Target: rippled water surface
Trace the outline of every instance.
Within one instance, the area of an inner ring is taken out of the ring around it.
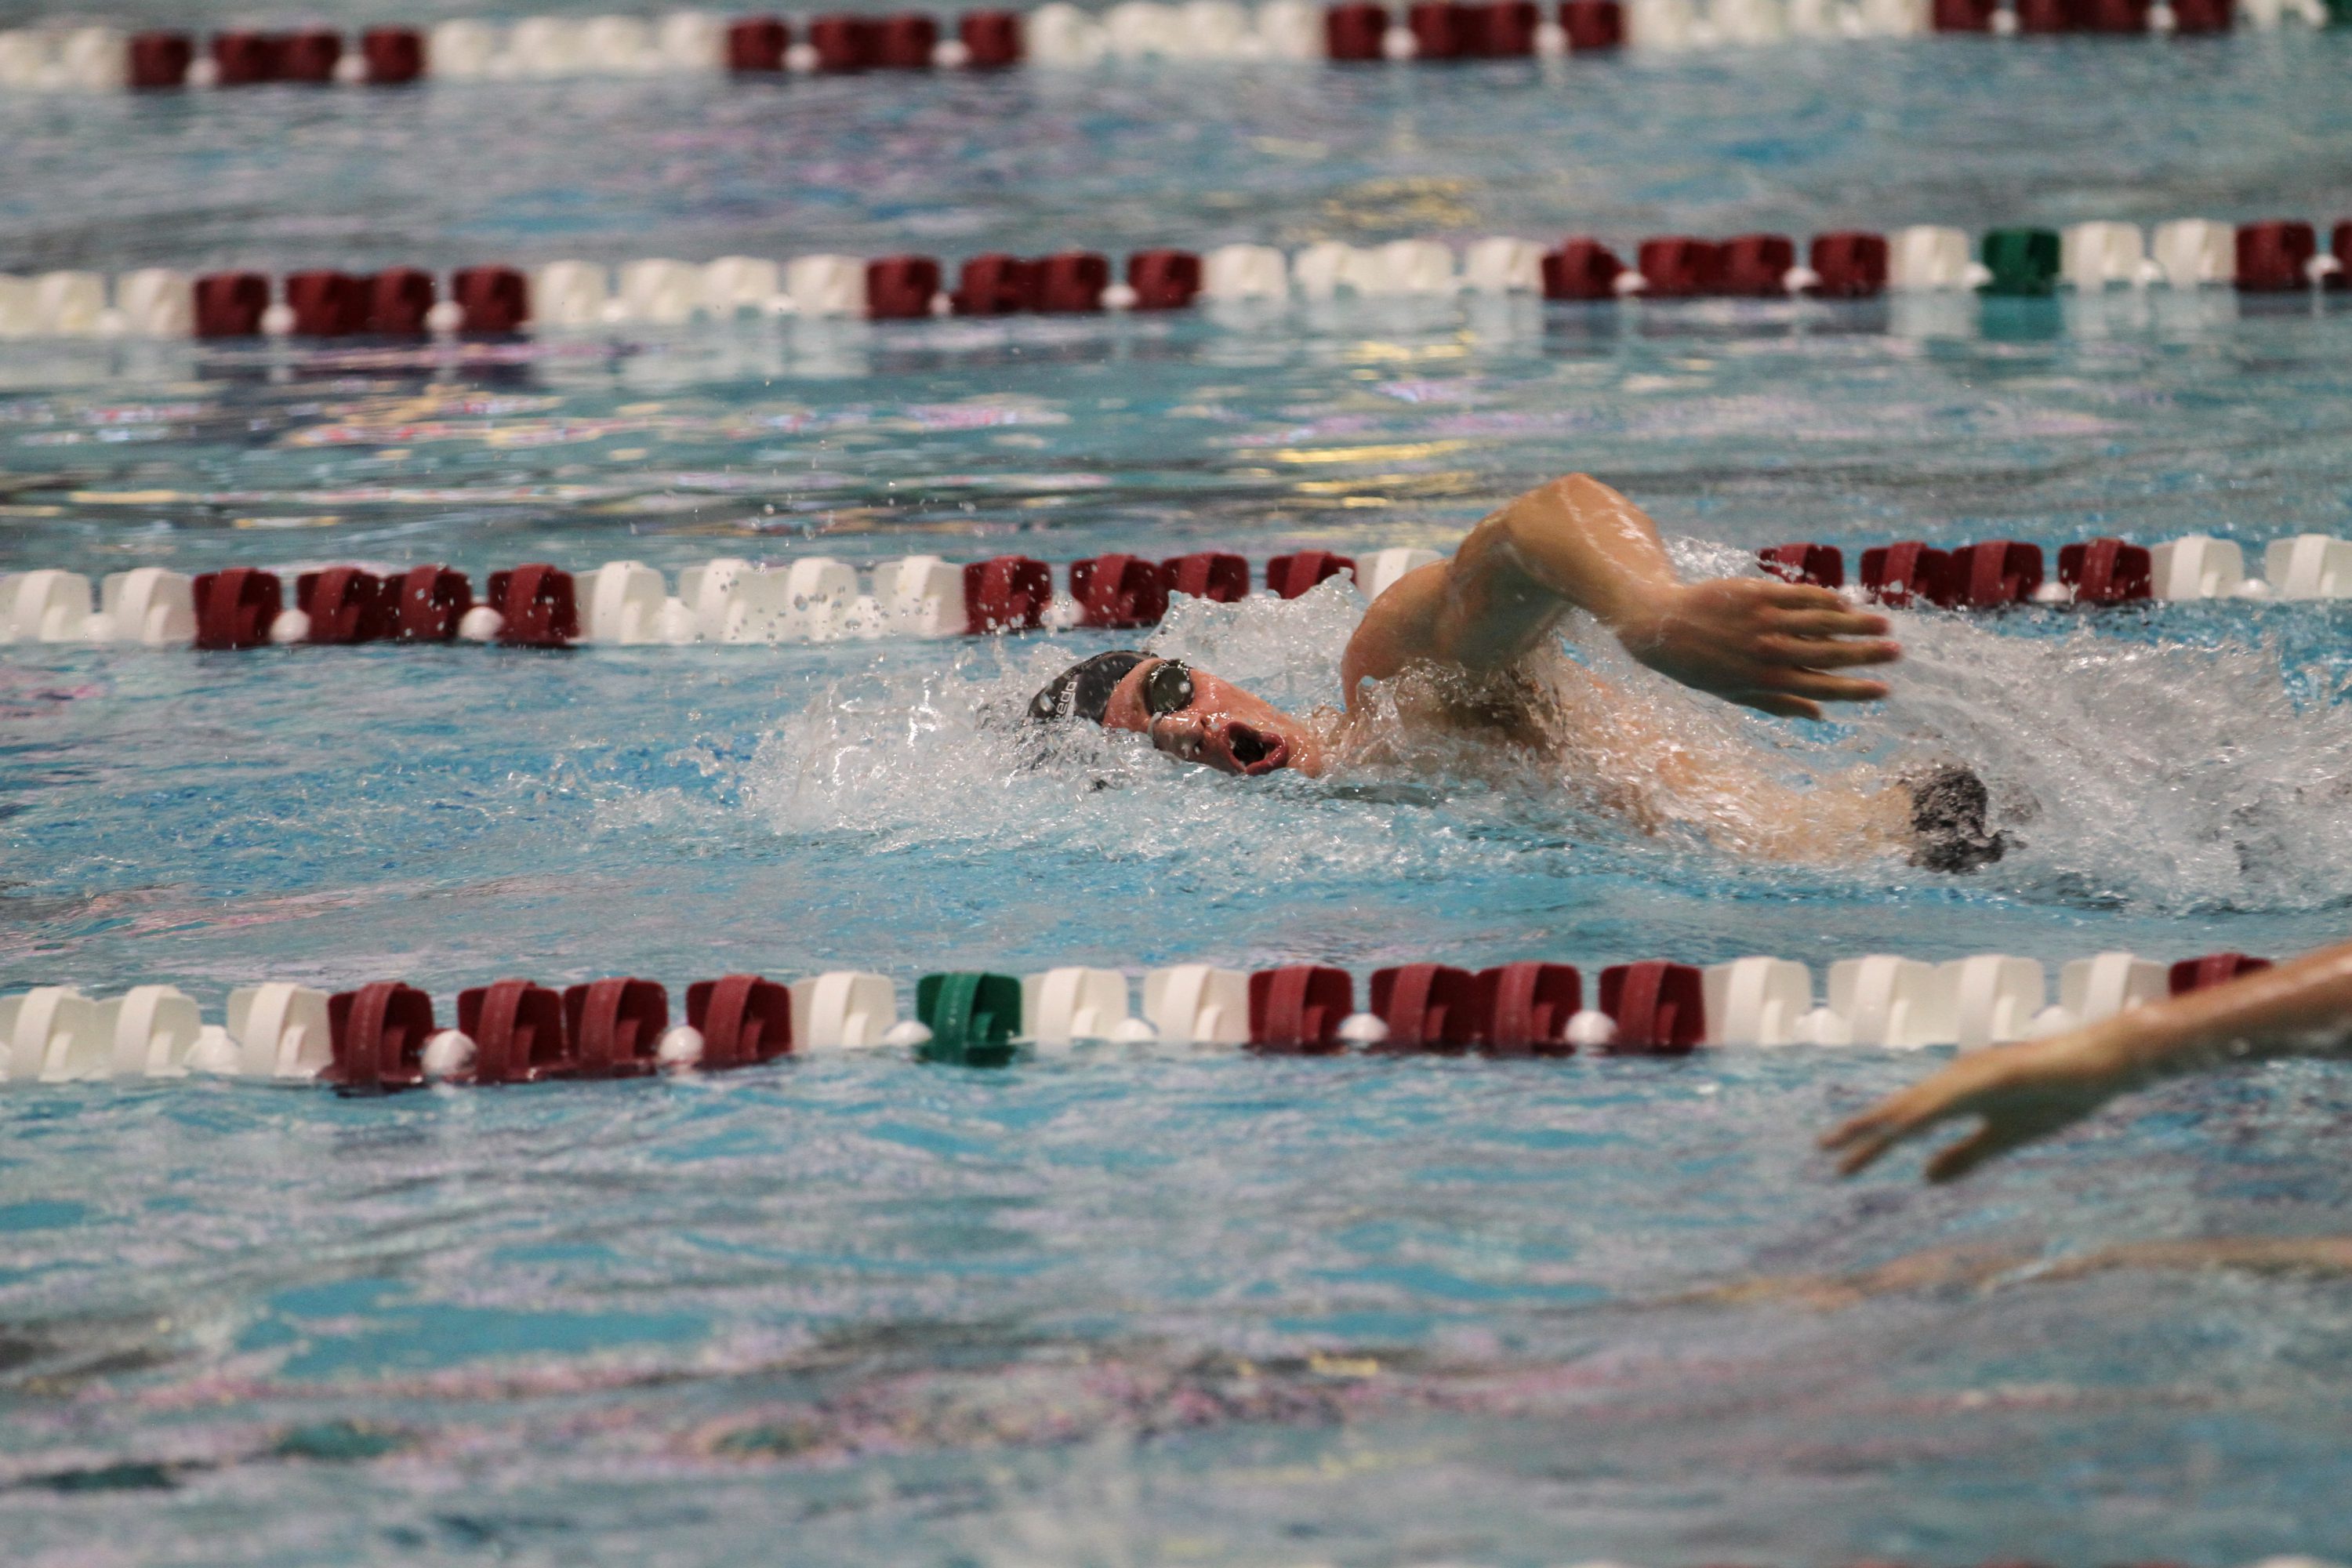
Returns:
[[[12,1562],[1252,1563],[2183,1561],[2352,1549],[2343,1514],[2352,1289],[2328,1268],[2190,1268],[2172,1241],[2342,1231],[2347,1079],[2319,1065],[2171,1088],[1954,1191],[1830,1181],[1811,1138],[1927,1064],[1868,1052],[1714,1053],[1687,1062],[1275,1061],[1102,1054],[975,1075],[883,1059],[803,1061],[719,1079],[361,1099],[216,1083],[11,1089],[0,1106],[0,1515]],[[215,1009],[234,984],[407,977],[437,999],[498,976],[704,975],[1102,963],[1683,959],[2293,950],[2341,937],[2352,871],[2344,613],[2231,603],[1981,620],[1906,614],[1895,698],[1837,725],[1777,725],[1693,700],[1578,639],[1689,744],[1741,750],[1791,781],[1958,754],[1986,773],[2018,850],[1964,880],[1883,861],[1759,867],[1694,827],[1645,837],[1564,776],[1493,765],[1235,784],[1104,742],[1039,754],[990,718],[1109,634],[756,649],[295,649],[203,656],[16,645],[0,659],[0,984],[175,983]],[[2085,300],[1543,310],[1530,301],[1339,305],[1255,316],[864,327],[750,322],[449,350],[0,345],[0,568],[520,563],[892,555],[1443,547],[1502,499],[1571,468],[1603,475],[1653,511],[1694,571],[1782,540],[2170,538],[2347,531],[2352,313],[2158,292]],[[2302,34],[2182,46],[1862,46],[1463,73],[1177,72],[724,90],[663,82],[1,104],[0,266],[376,262],[1307,239],[2110,217],[2340,216],[2347,169],[2341,41]],[[1156,641],[1294,705],[1328,701],[1360,601],[1338,584],[1292,605],[1181,605]]]

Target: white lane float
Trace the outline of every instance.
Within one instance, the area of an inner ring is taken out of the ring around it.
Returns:
[[[1240,1047],[1250,1040],[1247,973],[1200,964],[1187,964],[1151,970],[1144,977],[1144,1018],[1162,1043],[1210,1047]]]

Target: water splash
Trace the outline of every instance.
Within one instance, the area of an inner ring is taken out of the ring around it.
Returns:
[[[2000,880],[2022,893],[2075,900],[2141,904],[2165,910],[2318,910],[2340,905],[2352,880],[2352,847],[2340,829],[2352,796],[2352,713],[2336,700],[2341,680],[2325,670],[2289,668],[2275,637],[2201,647],[2168,637],[2129,641],[2086,620],[2055,637],[2011,636],[1953,615],[1900,616],[1908,658],[1879,722],[1896,734],[1933,740],[1977,764],[1993,788],[2001,812],[2028,846],[2000,868]]]
[[[2339,678],[2286,668],[2275,640],[2203,647],[2159,635],[2165,622],[2084,621],[2057,633],[2039,612],[2007,625],[1933,613],[1897,616],[1907,654],[1888,702],[1822,726],[1777,723],[1684,689],[1634,664],[1589,621],[1571,626],[1563,660],[1538,670],[1571,706],[1591,676],[1622,691],[1642,731],[1585,714],[1580,740],[1542,759],[1470,741],[1405,735],[1390,703],[1379,703],[1328,776],[1242,783],[1167,762],[1134,738],[1081,727],[1044,738],[1016,719],[1029,694],[1096,643],[1060,639],[962,647],[933,671],[869,671],[837,681],[766,739],[745,773],[743,798],[773,826],[797,834],[870,836],[877,849],[1043,852],[1078,860],[1249,863],[1265,875],[1433,874],[1570,840],[1611,868],[1673,877],[1696,854],[1733,876],[1882,879],[1903,858],[1850,826],[1856,800],[1930,759],[1966,761],[1987,779],[2013,853],[1969,885],[2039,901],[2139,906],[2153,910],[2330,908],[2352,874],[2352,848],[2336,830],[2352,778],[2352,717],[2331,698]],[[1353,588],[1336,579],[1296,602],[1258,596],[1230,605],[1182,599],[1142,646],[1211,668],[1297,713],[1337,709],[1339,659],[1362,608]],[[1690,786],[1660,775],[1661,754],[1755,781],[1738,790]],[[1677,545],[1686,569],[1722,571],[1742,558],[1718,547]],[[1839,862],[1749,872],[1731,868],[1751,855]]]

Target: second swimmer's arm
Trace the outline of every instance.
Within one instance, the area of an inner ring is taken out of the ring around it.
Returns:
[[[1854,611],[1830,591],[1757,577],[1681,583],[1649,518],[1623,495],[1587,475],[1571,475],[1520,497],[1476,525],[1451,561],[1409,574],[1382,595],[1361,623],[1343,658],[1343,678],[1351,709],[1363,681],[1384,679],[1420,660],[1478,670],[1507,667],[1540,644],[1570,609],[1585,609],[1608,626],[1634,658],[1687,685],[1775,714],[1819,718],[1822,700],[1866,700],[1885,695],[1883,683],[1830,673],[1834,669],[1889,662],[1900,656],[1883,617]]]
[[[1889,1097],[1824,1137],[1823,1146],[1841,1154],[1844,1172],[1860,1171],[1898,1143],[1953,1119],[1975,1114],[1984,1121],[1978,1131],[1941,1151],[1927,1163],[1930,1180],[1950,1180],[1994,1156],[2079,1121],[2117,1094],[2157,1080],[2235,1063],[2297,1055],[2341,1056],[2352,1026],[2352,942],[2320,951],[2221,985],[2117,1014],[2097,1024],[2049,1038],[2002,1046],[1966,1055],[1922,1082]]]

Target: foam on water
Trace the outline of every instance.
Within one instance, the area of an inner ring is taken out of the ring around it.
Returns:
[[[1999,879],[2029,897],[2143,902],[2159,910],[2341,908],[2352,883],[2352,843],[2341,831],[2352,796],[2352,713],[2338,700],[2341,673],[2320,668],[2300,682],[2284,665],[2278,639],[2252,625],[2238,647],[2201,647],[2163,637],[2145,643],[2101,634],[2094,619],[2055,637],[1999,636],[1951,616],[1904,616],[1911,655],[1885,721],[1904,731],[1932,733],[1979,763],[2028,848],[1998,869]]]

